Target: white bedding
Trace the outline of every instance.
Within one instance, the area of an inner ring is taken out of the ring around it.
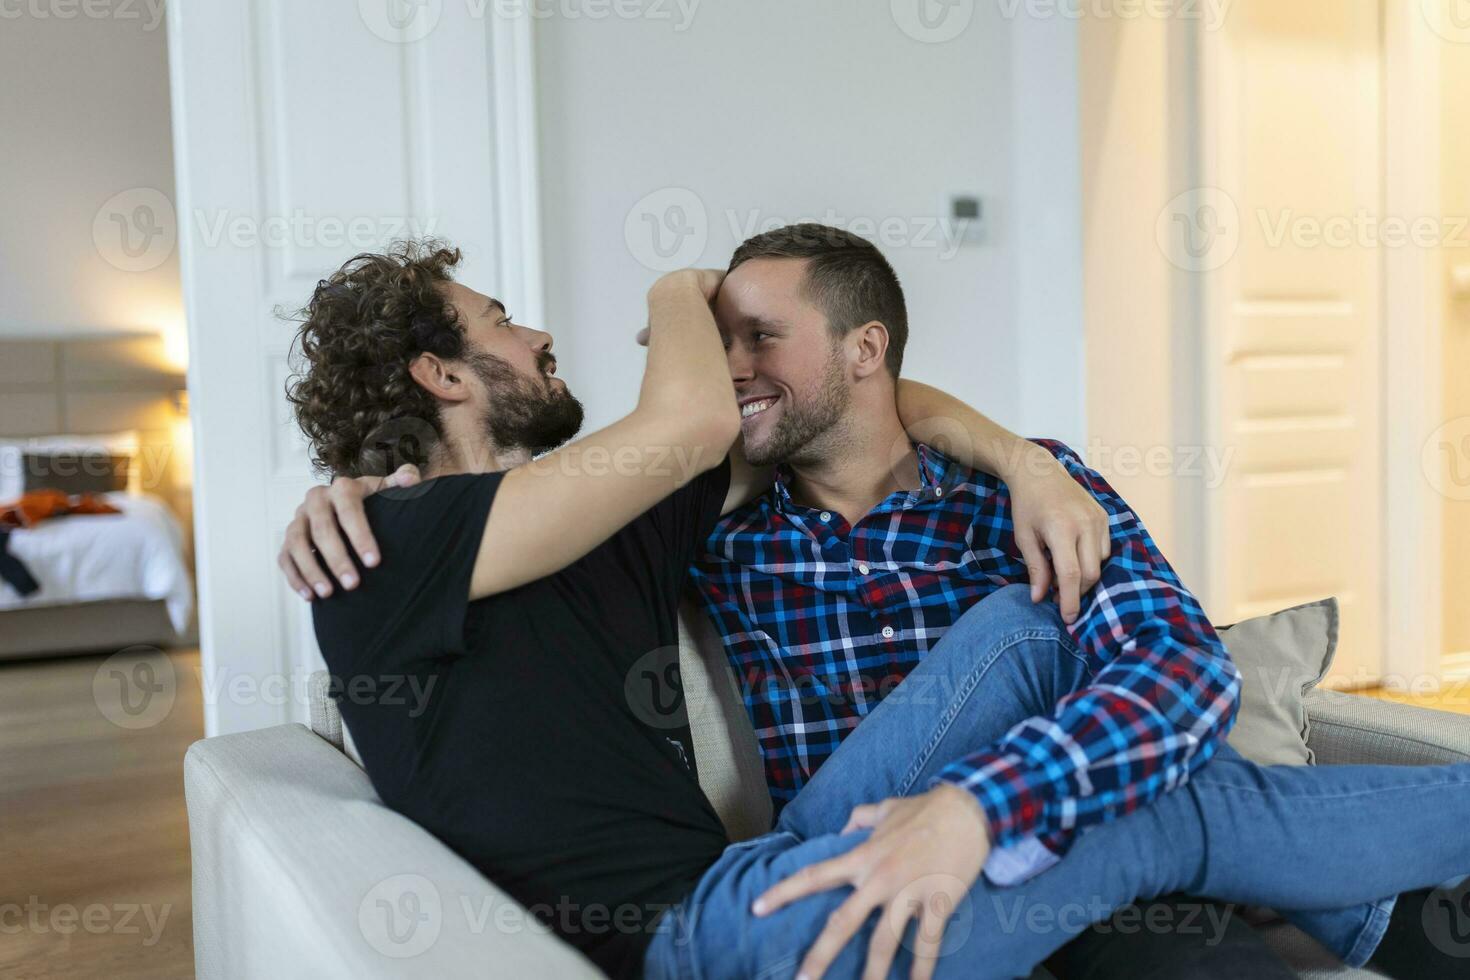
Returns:
[[[124,513],[113,515],[74,515],[43,521],[34,528],[11,531],[8,550],[26,566],[42,588],[24,599],[9,585],[0,581],[0,610],[103,600],[140,598],[164,600],[175,631],[182,633],[187,627],[192,604],[191,581],[182,556],[182,532],[176,519],[161,500],[150,495],[115,492],[101,495]]]

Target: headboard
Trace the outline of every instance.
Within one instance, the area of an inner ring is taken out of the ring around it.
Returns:
[[[186,432],[179,394],[185,389],[185,375],[167,357],[162,338],[156,334],[111,334],[104,335],[0,339],[0,438],[97,433],[137,430],[139,439],[138,478],[133,485],[167,500],[187,526],[189,519],[189,446],[179,444]]]

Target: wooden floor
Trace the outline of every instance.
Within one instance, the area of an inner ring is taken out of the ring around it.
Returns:
[[[1370,689],[1353,692],[1382,700],[1414,705],[1455,713],[1470,714],[1470,682],[1464,681],[1445,682],[1437,691],[1424,693],[1406,693],[1379,688]]]
[[[169,652],[175,682],[169,685],[161,658],[76,657],[0,664],[0,978],[88,977],[149,980],[193,976],[190,863],[182,778],[183,753],[203,732],[197,650]],[[148,703],[135,694],[124,707],[121,687],[130,678],[152,687]]]

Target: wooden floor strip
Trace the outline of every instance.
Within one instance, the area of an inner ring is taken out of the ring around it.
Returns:
[[[193,977],[189,842],[182,781],[183,752],[203,734],[198,650],[169,651],[177,679],[168,712],[144,728],[123,728],[108,716],[120,717],[108,693],[114,669],[127,674],[146,658],[88,656],[0,664],[0,920],[0,976],[20,978],[85,977],[149,980]],[[100,670],[102,695],[93,695]]]

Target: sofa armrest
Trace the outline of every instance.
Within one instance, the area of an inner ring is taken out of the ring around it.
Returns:
[[[1319,764],[1392,764],[1415,765],[1451,763],[1470,760],[1470,716],[1324,690],[1314,690],[1304,698],[1309,720],[1308,742]]]
[[[603,974],[433,836],[379,801],[366,775],[330,744],[298,724],[197,741],[185,756],[185,784],[193,862],[193,901],[196,973],[201,978],[283,976],[496,977],[556,976],[591,980]]]

